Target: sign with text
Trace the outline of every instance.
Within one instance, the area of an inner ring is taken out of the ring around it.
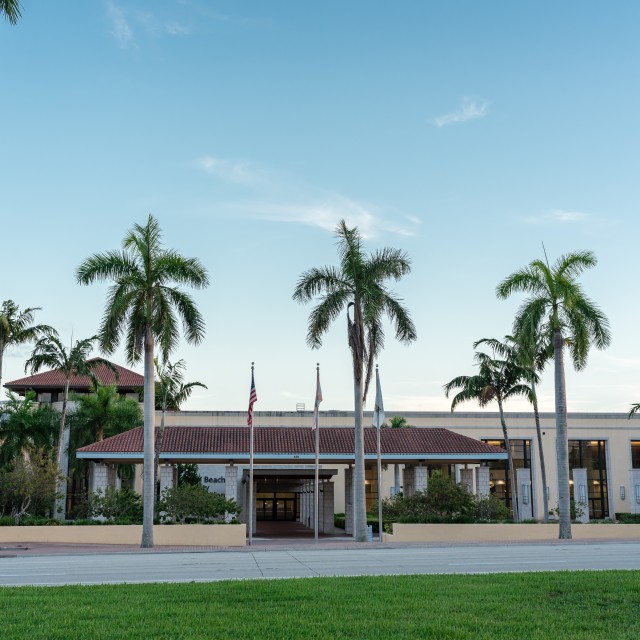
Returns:
[[[215,465],[199,464],[198,468],[202,483],[210,492],[212,492],[224,494],[226,485],[225,475],[226,465]]]

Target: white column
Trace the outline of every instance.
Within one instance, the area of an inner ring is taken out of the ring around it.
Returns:
[[[410,497],[415,494],[415,467],[412,465],[405,465],[403,472],[403,491],[405,496]]]
[[[473,494],[473,469],[468,468],[464,468],[460,470],[460,482],[466,489],[469,493]]]
[[[159,466],[160,494],[161,496],[166,489],[174,488],[174,465],[169,465],[163,464]]]
[[[225,500],[233,500],[239,503],[238,488],[238,468],[232,464],[225,467]]]
[[[108,485],[108,469],[107,465],[99,463],[91,463],[90,486],[90,491],[93,493],[99,491],[104,492]]]
[[[332,481],[327,481],[322,484],[323,490],[322,498],[323,512],[323,527],[321,531],[324,533],[335,533],[334,518],[334,504],[335,486]]]
[[[530,469],[524,468],[518,468],[516,471],[518,510],[519,515],[521,520],[533,518],[533,499]]]
[[[427,490],[428,484],[428,468],[423,466],[421,465],[416,466],[414,470],[414,486],[416,492],[421,491],[423,492]]]
[[[629,489],[628,493],[629,509],[629,513],[636,514],[640,513],[640,469],[629,470]]]
[[[576,522],[587,523],[589,522],[588,482],[587,477],[587,468],[583,469],[573,469],[572,473],[573,483],[573,494],[576,511]]]
[[[490,468],[480,466],[475,468],[476,488],[476,494],[481,497],[485,497],[490,495]]]
[[[394,464],[394,485],[391,489],[391,498],[398,494],[401,490],[401,473],[400,464]]]

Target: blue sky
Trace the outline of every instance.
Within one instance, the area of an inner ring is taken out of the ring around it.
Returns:
[[[0,148],[3,283],[0,299],[12,298],[21,306],[42,306],[37,320],[55,325],[63,336],[87,337],[97,330],[107,288],[75,285],[74,270],[91,253],[118,248],[126,230],[152,213],[160,220],[167,246],[200,258],[210,271],[211,288],[194,294],[207,323],[207,339],[199,349],[183,344],[173,357],[187,360],[189,379],[205,382],[210,390],[196,393],[186,409],[239,410],[247,406],[250,361],[256,361],[257,410],[293,410],[298,401],[313,406],[316,361],[320,362],[325,409],[352,409],[351,366],[343,320],[339,320],[317,352],[304,344],[309,307],[297,306],[290,298],[298,276],[309,267],[337,263],[332,230],[341,217],[361,228],[370,250],[387,245],[406,250],[413,260],[413,272],[393,288],[411,310],[420,336],[411,348],[395,344],[389,327],[387,347],[379,361],[386,408],[392,411],[449,409],[441,386],[456,375],[472,373],[473,341],[508,334],[518,300],[497,301],[493,292],[500,279],[542,255],[542,241],[551,259],[572,250],[594,250],[600,264],[581,279],[586,291],[610,318],[613,341],[607,352],[593,352],[586,371],[567,374],[569,410],[623,411],[640,398],[640,359],[635,282],[638,273],[639,191],[638,74],[640,5],[636,3],[321,2],[100,1],[66,4],[25,0],[19,25],[0,24],[2,142]],[[26,348],[7,353],[3,380],[22,377]],[[541,408],[553,409],[551,366],[541,387]],[[121,351],[112,358],[125,365]]]

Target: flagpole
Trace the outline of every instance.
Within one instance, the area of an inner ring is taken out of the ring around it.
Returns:
[[[251,546],[253,538],[253,515],[254,507],[253,492],[254,486],[253,481],[254,473],[254,433],[252,409],[251,394],[250,395],[250,459],[249,490],[249,546]],[[255,390],[254,379],[254,361],[251,365],[252,381],[252,390]]]
[[[375,413],[377,430],[377,472],[378,494],[378,512],[379,534],[379,541],[383,543],[383,530],[382,507],[382,477],[381,454],[381,419],[382,399],[379,378],[378,365],[376,365],[376,376],[377,388],[376,409]]]
[[[314,516],[314,538],[316,544],[319,540],[319,430],[318,417],[319,413],[318,406],[319,374],[319,363],[317,363],[317,381],[316,400],[314,406],[315,438],[315,467],[314,490],[314,499],[315,503]]]

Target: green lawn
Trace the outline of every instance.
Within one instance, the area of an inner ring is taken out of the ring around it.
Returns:
[[[257,638],[261,640],[288,638],[365,638],[369,639],[422,638],[454,639],[473,638],[539,638],[640,639],[640,572],[568,572],[459,576],[428,576],[333,578],[208,583],[39,588],[0,588],[0,639],[19,639],[128,638],[182,639],[187,638]]]

